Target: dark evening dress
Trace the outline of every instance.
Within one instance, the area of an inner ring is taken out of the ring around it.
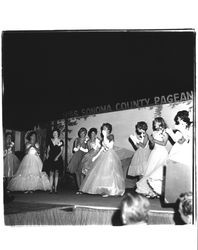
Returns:
[[[58,160],[56,161],[54,161],[54,160],[61,151],[61,147],[65,146],[64,145],[64,143],[61,139],[60,142],[58,145],[54,145],[51,139],[49,142],[50,151],[49,149],[49,158],[47,159],[46,166],[48,174],[50,172],[58,171],[60,175],[61,174],[63,173],[63,161],[62,156],[59,156]]]

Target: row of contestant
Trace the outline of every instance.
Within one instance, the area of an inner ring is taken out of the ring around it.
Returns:
[[[176,132],[169,128],[167,126],[163,118],[159,117],[155,118],[153,122],[153,133],[150,137],[146,132],[148,127],[146,123],[142,121],[137,123],[135,135],[130,135],[130,140],[132,144],[136,150],[135,152],[128,170],[128,175],[135,176],[141,176],[141,178],[136,184],[136,192],[140,193],[152,198],[157,197],[161,195],[162,189],[163,168],[167,163],[168,160],[170,160],[184,164],[192,167],[192,123],[190,122],[189,115],[188,111],[184,110],[178,112],[174,119],[175,123]],[[169,155],[166,147],[169,135],[175,143],[169,153]]]
[[[76,139],[74,143],[74,154],[68,166],[68,172],[76,174],[79,191],[80,192],[92,194],[100,194],[104,197],[118,195],[123,195],[125,191],[125,183],[123,171],[121,161],[116,153],[113,148],[114,142],[114,136],[115,135],[111,134],[112,130],[112,125],[108,123],[104,123],[101,128],[102,136],[101,142],[97,137],[97,131],[94,127],[88,131],[89,139],[87,139],[86,135],[87,131],[84,127],[79,130],[79,138]]]
[[[42,172],[43,163],[42,162],[39,156],[39,145],[36,140],[36,133],[35,131],[30,131],[27,135],[26,137],[27,141],[26,146],[26,153],[20,164],[18,169],[14,176],[11,179],[8,184],[8,190],[11,191],[20,191],[31,192],[37,190],[49,190],[50,188],[50,184],[47,176],[45,172]]]
[[[59,173],[63,168],[63,164],[62,155],[64,145],[62,140],[60,140],[59,135],[59,131],[55,129],[52,133],[49,143],[48,142],[47,152],[46,171],[49,171],[50,175],[50,179],[44,170],[43,172],[43,164],[40,158],[39,153],[39,145],[37,141],[37,136],[35,131],[29,131],[25,137],[27,141],[26,145],[26,153],[19,166],[18,169],[9,182],[7,189],[10,191],[23,191],[27,193],[32,192],[36,190],[43,190],[45,191],[50,190],[51,193],[54,187],[54,192],[57,192],[57,189]]]

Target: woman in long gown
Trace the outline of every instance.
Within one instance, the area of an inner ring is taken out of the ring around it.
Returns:
[[[50,193],[54,192],[57,193],[57,189],[59,177],[60,173],[63,172],[63,161],[62,156],[64,145],[64,141],[59,138],[60,134],[60,132],[58,129],[54,129],[51,134],[51,137],[49,143],[47,147],[47,159],[46,161],[47,169],[50,174],[50,182],[51,188]]]
[[[153,133],[150,139],[154,146],[153,150],[151,152],[148,160],[147,165],[143,178],[139,180],[136,184],[136,192],[144,195],[148,197],[149,198],[153,198],[161,196],[162,188],[163,172],[163,168],[166,164],[167,159],[168,155],[168,152],[165,146],[166,146],[168,139],[168,135],[165,131],[166,127],[166,124],[163,118],[159,117],[158,117],[154,119],[153,124]]]
[[[88,151],[87,144],[88,138],[86,137],[87,131],[87,129],[83,127],[78,131],[78,138],[76,138],[74,142],[74,146],[73,151],[74,153],[68,165],[68,172],[76,175],[76,179],[78,187],[80,187],[81,181],[81,171],[79,171],[81,161],[84,156]]]
[[[147,133],[146,132],[148,128],[147,124],[143,121],[136,123],[136,129],[135,134],[130,136],[130,141],[135,150],[135,152],[132,158],[128,171],[128,175],[133,176],[141,176],[144,174],[147,162],[150,154],[149,141],[149,137]]]
[[[168,160],[172,160],[172,161],[181,163],[189,166],[192,167],[193,154],[192,135],[192,123],[190,120],[188,111],[184,110],[178,112],[174,119],[176,125],[175,126],[176,132],[174,133],[172,129],[168,128],[167,127],[166,131],[174,141],[175,143],[171,149],[169,153]]]
[[[98,152],[101,146],[99,138],[97,138],[97,130],[96,128],[92,128],[88,131],[88,135],[89,139],[87,142],[88,153],[85,154],[81,161],[79,169],[81,176],[81,183],[87,174],[90,169],[92,168],[93,164],[92,159]]]
[[[5,136],[5,142],[4,159],[4,178],[9,179],[15,174],[19,166],[20,162],[16,155],[14,153],[14,142],[12,140],[12,134],[9,132],[7,132]]]
[[[26,144],[26,154],[20,164],[18,169],[16,173],[10,181],[8,185],[8,190],[13,191],[25,191],[26,193],[31,192],[37,190],[50,190],[50,183],[48,179],[48,177],[46,173],[42,171],[43,164],[39,156],[39,146],[37,142],[36,141],[36,133],[35,131],[31,131],[27,134],[27,138],[28,142]]]
[[[111,133],[112,129],[112,125],[108,123],[104,123],[101,128],[103,137],[102,146],[100,150],[97,155],[92,158],[93,164],[92,168],[90,170],[87,174],[79,190],[84,193],[95,194],[100,194],[104,197],[110,196],[123,195],[125,191],[125,183],[123,171],[121,161],[116,153],[113,149],[114,141],[114,137]]]

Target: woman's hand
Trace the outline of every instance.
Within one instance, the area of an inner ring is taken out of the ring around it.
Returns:
[[[108,148],[105,144],[104,151],[108,151],[109,150],[109,146]]]
[[[85,137],[84,143],[86,144],[88,142],[89,138],[90,137]]]
[[[58,159],[57,156],[54,160],[55,162],[59,160]]]
[[[104,137],[107,137],[107,131],[106,130],[102,130],[102,133]]]
[[[96,159],[96,157],[93,157],[92,160],[93,163]]]

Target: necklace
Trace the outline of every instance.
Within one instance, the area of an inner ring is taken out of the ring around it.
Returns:
[[[52,141],[54,145],[58,145],[59,143],[59,139],[52,139]]]

